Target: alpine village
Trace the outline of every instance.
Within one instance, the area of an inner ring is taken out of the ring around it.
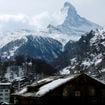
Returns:
[[[80,104],[96,105],[100,104],[105,105],[105,28],[85,18],[81,17],[73,5],[69,2],[65,2],[60,12],[65,17],[62,23],[58,25],[48,24],[45,30],[41,30],[37,32],[33,30],[27,28],[21,29],[17,31],[6,31],[0,32],[0,105],[29,105],[58,104],[62,104],[69,105]],[[13,18],[9,17],[11,18],[10,24],[13,24],[12,21]],[[1,19],[0,22],[1,25]],[[21,25],[18,26],[21,27]]]

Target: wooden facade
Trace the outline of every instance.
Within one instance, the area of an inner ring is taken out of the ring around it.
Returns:
[[[31,95],[33,96],[27,96],[23,95],[13,96],[16,98],[17,104],[25,105],[28,104],[26,105],[33,104],[35,105],[40,104],[57,104],[55,103],[62,104],[73,104],[71,105],[76,104],[102,104],[104,105],[105,103],[105,84],[102,82],[89,76],[85,74],[81,74],[81,75],[76,76],[67,82],[66,82],[50,91],[44,95],[40,97],[38,97]],[[32,88],[33,92],[35,91]]]

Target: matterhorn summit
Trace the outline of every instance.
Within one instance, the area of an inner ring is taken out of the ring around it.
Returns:
[[[65,16],[64,22],[61,24],[57,26],[54,27],[56,28],[52,28],[48,29],[51,31],[49,32],[55,32],[55,30],[61,33],[69,35],[69,36],[74,35],[75,35],[76,38],[77,34],[79,36],[80,34],[80,36],[87,32],[92,31],[90,30],[95,30],[96,28],[100,28],[100,26],[84,18],[80,16],[75,8],[71,3],[67,2],[65,2],[63,8],[62,7],[61,11]]]

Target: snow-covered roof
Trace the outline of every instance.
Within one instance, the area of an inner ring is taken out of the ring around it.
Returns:
[[[50,82],[57,78],[58,77],[52,76],[45,78],[33,83],[31,86],[32,86],[45,82],[45,83]]]
[[[0,83],[0,85],[11,85],[11,83]]]
[[[39,90],[40,91],[34,92],[25,92],[23,95],[22,92],[19,92],[18,94],[19,96],[19,93],[21,93],[21,96],[28,97],[40,97],[46,94],[50,91],[54,89],[67,82],[75,77],[74,75],[64,78],[61,78],[54,80],[51,82],[47,84],[40,87]],[[46,79],[45,78],[45,80],[46,80]]]
[[[15,79],[13,80],[19,81],[23,81],[25,79],[22,77],[15,77]]]
[[[37,91],[35,96],[37,97],[40,97],[44,95],[50,91],[54,89],[67,82],[74,78],[78,77],[80,74],[75,74],[77,75],[72,75],[66,78],[61,78],[53,81],[41,87],[40,86],[38,93]],[[96,78],[84,73],[86,75],[90,77],[91,78],[92,78],[97,81],[100,82],[100,83],[105,85],[105,81],[101,80],[100,80],[97,78]]]
[[[18,95],[21,94],[25,93],[26,91],[27,93],[27,87],[23,88],[19,93],[18,91]]]
[[[105,69],[102,69],[101,72],[105,72]]]
[[[105,81],[103,80],[101,80],[92,76],[90,76],[90,77],[99,82],[100,82],[100,83],[105,85]]]
[[[36,97],[40,97],[44,95],[50,91],[56,88],[65,83],[74,78],[74,75],[70,76],[66,78],[61,78],[53,81],[39,88],[39,90],[36,94]]]
[[[11,95],[22,95],[26,93],[27,91],[27,87],[25,87],[21,90],[19,91],[17,91]]]
[[[19,92],[18,91],[16,95],[20,95],[24,97],[39,97],[43,96],[52,90],[53,90],[62,85],[73,79],[74,79],[81,75],[82,74],[74,74],[76,75],[72,75],[67,77],[67,76],[63,78],[61,78],[51,81],[51,82],[41,86],[38,91],[34,91],[30,92],[27,91],[27,87],[23,89]],[[84,73],[82,73],[90,77],[91,78],[92,78],[97,81],[100,82],[100,83],[105,85],[105,82],[96,78]]]
[[[21,95],[21,96],[26,97],[35,97],[36,93],[37,92],[28,92],[26,93]]]

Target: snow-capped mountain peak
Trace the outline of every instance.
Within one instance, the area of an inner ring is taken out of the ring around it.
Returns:
[[[86,33],[87,32],[91,32],[89,31],[93,30],[97,28],[98,28],[102,27],[98,25],[80,16],[74,6],[68,2],[65,2],[65,3],[62,9],[61,10],[62,14],[65,15],[65,18],[63,23],[57,26],[53,26],[53,29],[52,27],[48,27],[50,31],[50,32],[54,33],[53,32],[55,33],[57,31],[61,33],[66,34],[69,36],[74,35],[76,37],[77,35],[80,36]]]
[[[75,9],[75,7],[69,2],[65,2],[64,5],[64,7],[71,8]]]
[[[38,31],[34,31],[27,29],[23,29],[18,31],[12,32],[2,33],[2,35],[0,35],[0,39],[3,39],[0,42],[0,54],[2,55],[6,55],[6,56],[8,55],[4,53],[6,52],[9,53],[15,51],[14,53],[16,54],[18,53],[19,55],[21,51],[19,50],[22,49],[24,46],[24,52],[26,48],[26,50],[27,54],[29,54],[35,56],[36,56],[37,55],[40,59],[39,55],[41,55],[44,59],[46,54],[45,52],[48,52],[49,56],[47,54],[48,58],[47,56],[48,60],[50,55],[51,56],[54,58],[56,54],[57,57],[64,49],[65,44],[71,40],[73,40],[78,41],[82,34],[83,34],[90,31],[91,30],[99,27],[100,26],[96,24],[87,20],[87,19],[81,17],[77,12],[74,6],[68,2],[66,2],[63,7],[62,12],[64,12],[66,15],[64,21],[61,25],[55,26],[54,26],[51,24],[48,26],[46,30],[42,31],[41,30],[37,32]],[[35,50],[34,54],[32,53],[34,52],[29,52],[27,49],[29,48],[29,49],[31,48]],[[36,49],[38,49],[38,53],[37,54],[36,51]],[[59,46],[56,48],[55,50],[55,46]],[[12,49],[11,50],[11,51],[8,50]],[[50,50],[51,49],[52,47],[52,50]],[[32,46],[30,45],[32,44]],[[43,45],[45,46],[42,46]],[[49,48],[49,51],[48,50]],[[23,53],[22,54],[24,55]]]
[[[64,7],[60,10],[66,13],[64,14],[72,14],[70,15],[75,14],[77,13],[77,12],[75,8],[71,3],[67,2],[65,2],[64,5]]]

